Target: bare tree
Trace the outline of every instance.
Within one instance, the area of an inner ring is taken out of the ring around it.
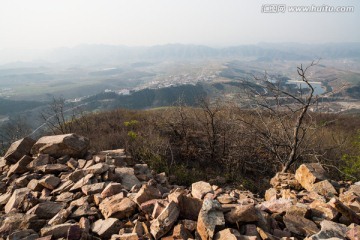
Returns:
[[[286,172],[290,167],[293,164],[310,151],[309,147],[311,134],[314,132],[315,124],[310,113],[310,108],[317,104],[317,98],[314,93],[314,88],[307,76],[309,69],[318,63],[313,61],[310,65],[304,68],[302,64],[297,68],[297,72],[300,79],[299,82],[305,84],[305,88],[301,88],[296,91],[287,90],[278,82],[271,81],[266,74],[263,78],[255,78],[263,88],[264,92],[260,92],[250,87],[251,97],[253,101],[254,116],[250,117],[245,117],[240,120],[250,126],[250,130],[254,133],[264,147],[274,155],[277,160],[282,166],[282,172]]]
[[[5,146],[5,142],[9,144],[28,135],[31,131],[31,128],[27,121],[26,123],[25,117],[17,116],[12,118],[11,118],[5,123],[1,126],[0,136],[4,143]]]
[[[49,104],[48,108],[44,110],[41,114],[41,118],[47,126],[50,131],[54,134],[63,133],[61,134],[69,133],[73,131],[73,124],[76,119],[76,111],[77,107],[67,106],[64,98],[62,97],[56,98],[54,97],[52,102]]]

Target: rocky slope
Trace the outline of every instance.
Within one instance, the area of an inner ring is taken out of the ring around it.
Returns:
[[[293,174],[277,174],[271,181],[272,188],[266,191],[265,199],[256,198],[251,192],[212,185],[203,181],[194,183],[188,188],[169,184],[164,173],[157,174],[151,171],[146,164],[137,164],[120,149],[92,154],[88,152],[89,141],[85,138],[74,134],[43,137],[36,142],[27,138],[14,142],[1,160],[0,195],[0,238],[5,239],[129,239],[215,239],[219,240],[236,239],[242,240],[305,239],[360,239],[360,184],[338,183],[328,179],[322,166],[318,164],[304,164]]]

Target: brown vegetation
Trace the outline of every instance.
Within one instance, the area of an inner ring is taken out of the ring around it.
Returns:
[[[235,181],[256,189],[264,189],[263,182],[259,181],[258,175],[265,179],[271,177],[283,167],[277,158],[258,137],[257,133],[244,122],[244,118],[249,122],[255,123],[259,120],[254,111],[242,110],[235,106],[216,104],[211,106],[204,101],[200,108],[194,108],[179,106],[145,111],[118,110],[87,115],[73,124],[73,131],[90,139],[92,150],[97,151],[124,147],[135,159],[148,163],[156,171],[165,171],[171,175],[175,175],[180,184],[190,184],[199,179],[210,180],[220,176],[231,182]],[[360,124],[358,116],[345,115],[341,116],[330,114],[319,114],[311,113],[312,121],[319,127],[310,129],[298,160],[293,169],[297,167],[302,163],[318,161],[329,167],[329,171],[340,177],[338,170],[343,169],[341,158],[345,153],[356,155],[358,150],[351,143],[355,141]],[[271,133],[274,139],[282,137],[275,123]],[[264,114],[265,119],[271,117]]]

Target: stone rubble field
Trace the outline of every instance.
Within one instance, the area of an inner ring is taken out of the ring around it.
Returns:
[[[75,134],[62,135],[42,137],[36,142],[31,139],[25,138],[13,143],[0,162],[1,173],[0,180],[0,239],[19,240],[46,239],[107,239],[118,240],[153,239],[186,239],[249,240],[306,239],[310,240],[327,239],[335,240],[340,239],[360,240],[360,181],[354,184],[333,181],[326,176],[326,172],[319,163],[302,164],[294,173],[278,173],[271,181],[272,188],[267,189],[264,200],[248,191],[216,186],[203,181],[193,183],[190,188],[169,184],[167,176],[163,173],[158,174],[150,170],[147,165],[137,163],[121,149],[105,151],[94,154],[89,153],[89,140]]]

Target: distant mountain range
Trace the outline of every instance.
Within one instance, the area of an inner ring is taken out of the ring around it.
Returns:
[[[71,48],[59,48],[48,52],[37,58],[37,63],[43,66],[47,64],[84,65],[90,66],[95,65],[117,64],[126,62],[131,63],[141,61],[169,61],[200,60],[218,58],[240,58],[251,57],[262,61],[283,60],[306,60],[318,58],[355,58],[360,59],[360,43],[339,43],[317,44],[279,43],[261,43],[256,45],[245,45],[221,48],[216,48],[200,45],[171,44],[146,47],[133,47],[105,45],[82,45]],[[27,64],[34,65],[34,63],[15,63],[15,67],[26,67]]]

